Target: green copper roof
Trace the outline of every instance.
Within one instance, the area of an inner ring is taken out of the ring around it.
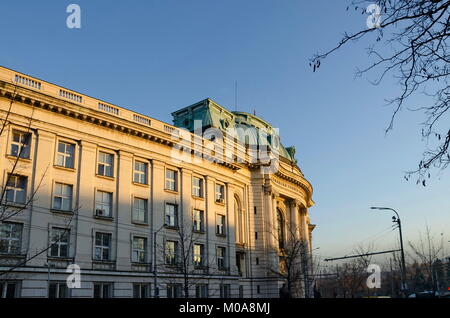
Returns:
[[[254,133],[248,132],[245,136],[242,132],[246,129],[238,129],[241,128],[254,127],[258,129],[262,129],[269,135],[268,140],[270,145],[273,135],[278,135],[278,131],[273,128],[270,124],[259,117],[243,112],[236,111],[232,112],[208,98],[192,105],[183,108],[172,113],[174,126],[187,129],[192,132],[196,133],[195,129],[201,129],[198,133],[202,133],[204,129],[211,127],[217,128],[223,131],[229,128],[236,128],[239,140],[244,143],[254,144],[258,137]],[[295,163],[297,162],[295,158],[295,148],[291,147],[285,148],[280,142],[279,150],[281,156]]]

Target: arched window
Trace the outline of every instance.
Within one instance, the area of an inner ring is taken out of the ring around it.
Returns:
[[[239,243],[245,243],[245,222],[244,213],[241,207],[240,201],[239,198],[235,197],[234,200],[234,208],[236,220],[236,241]]]
[[[279,249],[284,248],[285,232],[285,223],[282,211],[278,209],[277,210],[277,225],[278,235]]]

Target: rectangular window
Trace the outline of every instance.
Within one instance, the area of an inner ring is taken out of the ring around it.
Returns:
[[[114,176],[113,172],[114,166],[114,155],[112,154],[99,151],[98,158],[98,167],[97,174],[103,176],[112,177]]]
[[[30,154],[31,134],[18,131],[13,131],[12,133],[11,148],[11,155],[16,157],[28,159],[30,156]]]
[[[224,185],[218,184],[216,184],[215,187],[215,201],[218,203],[224,203],[225,201]]]
[[[199,267],[204,266],[204,261],[205,257],[204,253],[205,249],[203,244],[194,244],[193,251],[193,260],[194,266],[195,266]]]
[[[94,286],[94,298],[112,298],[112,295],[113,285],[109,283],[95,283]]]
[[[166,241],[165,246],[165,263],[168,265],[176,265],[177,261],[177,255],[178,243],[174,241]]]
[[[193,230],[197,232],[204,232],[204,211],[196,209],[194,209],[193,212]]]
[[[223,270],[226,268],[226,251],[225,247],[217,247],[216,254],[217,252],[217,261],[218,269]]]
[[[148,284],[133,284],[133,298],[150,298],[150,285]]]
[[[20,296],[19,290],[20,284],[19,282],[11,282],[5,281],[7,282],[0,282],[0,298],[16,298]]]
[[[67,283],[50,283],[49,286],[49,298],[53,299],[58,298],[68,298],[68,290]]]
[[[95,249],[94,259],[97,260],[110,260],[111,255],[110,251],[111,249],[112,235],[109,233],[103,233],[97,232],[95,235]]]
[[[221,284],[220,287],[220,298],[230,298],[230,285],[228,284]]]
[[[0,224],[0,254],[8,254],[17,255],[21,253],[21,246],[23,225],[16,223],[10,223],[4,222]]]
[[[167,190],[173,191],[177,191],[177,171],[168,169],[166,169],[165,188]]]
[[[96,216],[105,217],[112,217],[112,193],[97,190],[96,197],[96,203],[95,214]]]
[[[134,198],[133,209],[133,213],[132,217],[134,222],[142,223],[146,224],[148,219],[147,220],[147,215],[148,199]]]
[[[72,209],[72,202],[73,186],[68,184],[59,183],[55,183],[54,192],[53,205],[53,209],[64,211],[71,211]]]
[[[51,242],[50,252],[50,256],[55,257],[68,257],[69,255],[69,243],[70,231],[66,229],[58,228],[53,228],[51,231],[50,244]]]
[[[203,179],[197,177],[193,177],[192,180],[192,195],[199,198],[203,198]]]
[[[208,285],[206,284],[197,284],[196,287],[196,298],[208,298]]]
[[[58,144],[57,152],[56,165],[62,167],[74,169],[74,162],[75,146],[76,145],[68,143],[59,141]]]
[[[167,284],[167,298],[180,298],[181,296],[182,285],[180,284]]]
[[[8,174],[8,179],[6,187],[6,201],[10,203],[25,204],[26,202],[26,193],[27,177],[18,175]]]
[[[178,226],[178,206],[174,204],[172,204],[166,203],[165,210],[165,225],[170,227],[174,227]]]
[[[147,179],[148,171],[148,164],[144,162],[138,161],[136,160],[134,163],[134,167],[133,182],[141,184],[148,184],[148,177]]]
[[[219,235],[225,235],[225,216],[223,215],[217,215],[216,218],[216,233]]]
[[[147,239],[142,237],[133,237],[132,248],[132,261],[136,263],[145,263],[146,261],[147,241]]]

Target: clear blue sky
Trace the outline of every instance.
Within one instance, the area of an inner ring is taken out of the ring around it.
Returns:
[[[350,253],[357,243],[377,238],[377,249],[396,247],[396,233],[378,235],[391,225],[390,214],[370,212],[369,205],[382,205],[396,208],[402,216],[406,240],[414,239],[427,222],[438,236],[444,233],[446,243],[450,238],[450,184],[449,171],[435,175],[427,189],[403,180],[403,171],[414,168],[425,144],[420,140],[420,114],[403,112],[397,121],[393,132],[384,136],[391,112],[383,100],[396,92],[395,83],[390,78],[377,88],[369,84],[367,78],[354,78],[355,67],[368,64],[365,49],[367,42],[356,43],[340,51],[325,62],[319,72],[312,73],[307,60],[317,51],[329,48],[339,40],[343,32],[365,28],[367,15],[346,12],[347,1],[255,0],[224,0],[66,1],[16,1],[6,3],[2,6],[0,64],[168,122],[172,111],[208,97],[233,110],[235,79],[239,84],[238,110],[256,113],[280,129],[283,144],[296,146],[300,165],[305,175],[313,185],[316,204],[310,211],[312,221],[318,225],[314,233],[314,243],[322,256],[337,256]],[[81,6],[82,30],[71,30],[66,27],[66,6],[74,2]]]

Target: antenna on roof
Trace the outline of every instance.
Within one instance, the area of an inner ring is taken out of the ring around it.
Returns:
[[[237,96],[238,92],[237,94],[238,90],[238,83],[236,79],[235,84],[235,111],[237,111],[237,100],[238,98]]]

